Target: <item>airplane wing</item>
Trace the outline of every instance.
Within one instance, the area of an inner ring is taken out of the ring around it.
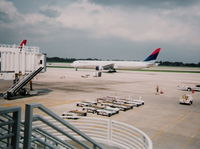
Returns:
[[[104,70],[110,70],[108,69],[113,70],[114,70],[114,63],[113,63],[111,64],[110,64],[102,66]]]
[[[114,64],[108,64],[104,65],[96,66],[96,70],[98,71],[99,70],[110,70],[108,71],[112,70],[116,70],[114,68]]]

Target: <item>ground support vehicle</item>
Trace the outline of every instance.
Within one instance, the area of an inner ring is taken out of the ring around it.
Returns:
[[[98,104],[95,102],[90,102],[82,101],[83,102],[78,102],[76,105],[79,107],[90,106]]]
[[[195,87],[192,87],[188,88],[188,91],[193,91],[191,90],[196,91],[200,91],[200,85],[195,85]]]
[[[144,105],[144,101],[140,100],[126,100],[125,103],[130,104],[136,104],[138,106],[136,107],[143,105]]]
[[[117,111],[109,109],[103,109],[111,112],[112,112],[112,115],[118,114],[120,112],[118,111]]]
[[[66,119],[76,119],[74,120],[78,119],[79,119],[79,118],[78,114],[69,112],[65,113],[64,112],[61,116],[61,118]]]
[[[137,102],[129,101],[121,101],[119,102],[113,102],[117,104],[118,104],[122,103],[120,104],[127,106],[131,106],[131,108],[140,106],[141,104]]]
[[[133,104],[137,107],[141,106],[142,104],[143,106],[143,103],[135,101],[125,101],[125,104]]]
[[[79,116],[87,116],[87,112],[76,110],[72,110],[68,112],[70,113],[74,113],[78,115]]]
[[[85,110],[89,113],[96,113],[97,111],[97,109],[93,107],[83,107],[83,110]]]
[[[104,106],[94,105],[90,107],[92,107],[98,109],[104,109],[105,107]]]
[[[109,106],[113,108],[119,108],[121,112],[122,111],[125,111],[129,109],[127,106],[120,105],[108,103],[101,103],[102,105]]]
[[[97,98],[97,102],[101,102],[99,103],[103,102],[107,102],[112,103],[112,102],[117,100],[116,99],[115,97],[106,96],[106,97]]]
[[[130,98],[126,99],[118,99],[124,101],[126,103],[137,103],[139,105],[144,105],[144,101],[140,99],[142,98],[140,96],[139,99],[134,99]]]
[[[188,104],[189,105],[193,104],[193,97],[192,96],[188,94],[185,94],[181,96],[179,100],[179,103],[182,104]]]
[[[178,86],[178,90],[179,89],[183,91],[200,91],[200,85],[196,85],[194,86]]]
[[[102,109],[97,109],[97,115],[101,115],[110,117],[111,116],[115,114],[115,111],[113,111]]]
[[[137,104],[124,104],[126,103],[119,101],[121,102],[117,101],[119,102],[113,102],[113,104],[118,105],[126,106],[127,108],[127,110],[132,109],[134,109],[132,108],[137,106]]]
[[[144,105],[144,101],[139,99],[138,100],[136,99],[130,101],[132,102],[136,102],[142,104],[140,105]]]
[[[119,113],[120,109],[118,108],[114,108],[109,106],[105,106],[105,109],[108,110],[116,111],[116,114]]]

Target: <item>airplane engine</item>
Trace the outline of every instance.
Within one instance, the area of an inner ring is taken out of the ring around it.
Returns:
[[[96,66],[95,70],[96,68],[97,72],[99,70],[99,66]]]
[[[102,66],[96,66],[95,69],[96,71],[103,70]]]

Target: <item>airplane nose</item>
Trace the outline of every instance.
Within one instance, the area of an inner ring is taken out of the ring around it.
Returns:
[[[70,65],[73,67],[77,67],[78,64],[77,61],[75,61]]]

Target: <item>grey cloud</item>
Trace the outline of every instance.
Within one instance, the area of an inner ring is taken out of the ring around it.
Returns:
[[[0,22],[7,23],[11,22],[11,21],[8,14],[4,13],[5,12],[0,12]]]
[[[130,41],[123,39],[114,37],[98,39],[90,37],[90,33],[85,31],[72,29],[62,28],[58,28],[54,26],[49,26],[45,23],[43,24],[12,29],[5,28],[0,28],[0,43],[9,44],[17,44],[23,39],[28,39],[28,46],[39,46],[43,52],[47,53],[48,57],[55,56],[63,57],[88,58],[97,58],[107,60],[107,59],[132,60],[143,60],[146,56],[152,52],[152,50],[159,47],[162,48],[161,52],[158,58],[158,61],[176,61],[191,62],[198,63],[200,59],[199,51],[199,47],[189,43],[181,44],[177,44],[176,41],[172,42],[151,41],[137,42]],[[37,29],[44,30],[49,30],[48,34],[43,34]],[[30,31],[33,30],[34,32]]]
[[[50,9],[43,9],[45,10],[40,10],[40,14],[41,13],[46,16],[49,17],[54,18],[59,16],[60,14],[58,11]]]
[[[8,0],[10,1],[14,3],[14,4],[21,13],[29,13],[38,12],[39,8],[41,8],[43,6],[66,6],[79,0]]]
[[[22,37],[21,34],[19,30],[20,29],[16,29],[4,27],[0,27],[0,44],[17,44],[19,42],[23,39],[23,35]]]
[[[98,10],[94,10],[89,13],[93,14],[99,14],[101,12]]]
[[[11,44],[15,43],[17,44],[23,39],[27,39],[30,46],[38,46],[41,48],[42,52],[46,52],[48,56],[72,57],[79,58],[85,58],[92,57],[90,58],[110,59],[133,60],[142,60],[154,49],[159,47],[163,49],[162,50],[157,60],[168,61],[174,61],[193,62],[197,63],[200,59],[199,50],[199,45],[195,45],[189,42],[180,44],[175,41],[170,41],[162,42],[161,40],[151,41],[131,41],[126,39],[114,37],[93,38],[93,37],[89,31],[81,29],[70,29],[66,27],[65,28],[58,24],[48,24],[44,19],[44,22],[39,22],[35,24],[29,25],[18,26],[16,25],[11,28],[7,28],[6,26],[0,28],[0,43]],[[130,0],[89,0],[92,2],[104,5],[110,5],[127,6],[125,8],[133,6],[158,7],[166,7],[166,5],[175,7],[178,6],[187,6],[195,4],[197,1],[193,0],[189,1],[183,0],[170,0],[166,1],[156,0],[147,1],[141,0],[142,1]],[[49,17],[55,17],[60,14],[57,12],[53,12],[48,9],[41,11],[42,6],[62,5],[65,2],[50,0],[46,2],[43,0],[39,1],[25,0],[20,0],[18,1],[13,1],[18,11],[28,13],[33,11],[35,12],[39,12]],[[173,19],[177,21],[180,21],[193,24],[195,23],[196,28],[192,27],[194,29],[198,32],[199,20],[197,15],[197,18],[192,18],[190,14],[186,17],[182,16],[177,17],[177,16],[166,15],[166,19]],[[4,13],[0,13],[0,20],[5,22],[9,21],[9,17]],[[97,11],[93,11],[90,13],[100,13]],[[63,5],[64,8],[67,5]]]
[[[96,3],[104,5],[123,5],[132,7],[133,6],[137,6],[154,7],[168,7],[168,8],[176,6],[187,6],[192,5],[196,3],[199,3],[199,0],[90,0],[90,2]]]
[[[162,48],[161,52],[158,58],[158,61],[162,60],[163,61],[177,61],[190,62],[199,63],[200,57],[198,47],[189,43],[181,44],[177,44],[176,41],[172,42],[149,41],[139,42],[128,41],[124,39],[118,38],[105,38],[99,39],[91,38],[89,33],[80,30],[64,29],[62,31],[60,30],[55,31],[53,36],[46,37],[47,39],[46,43],[39,38],[35,44],[43,48],[47,52],[49,57],[52,56],[66,57],[85,58],[97,58],[105,60],[109,59],[112,60],[116,59],[121,60],[143,60],[147,56],[156,48]]]

